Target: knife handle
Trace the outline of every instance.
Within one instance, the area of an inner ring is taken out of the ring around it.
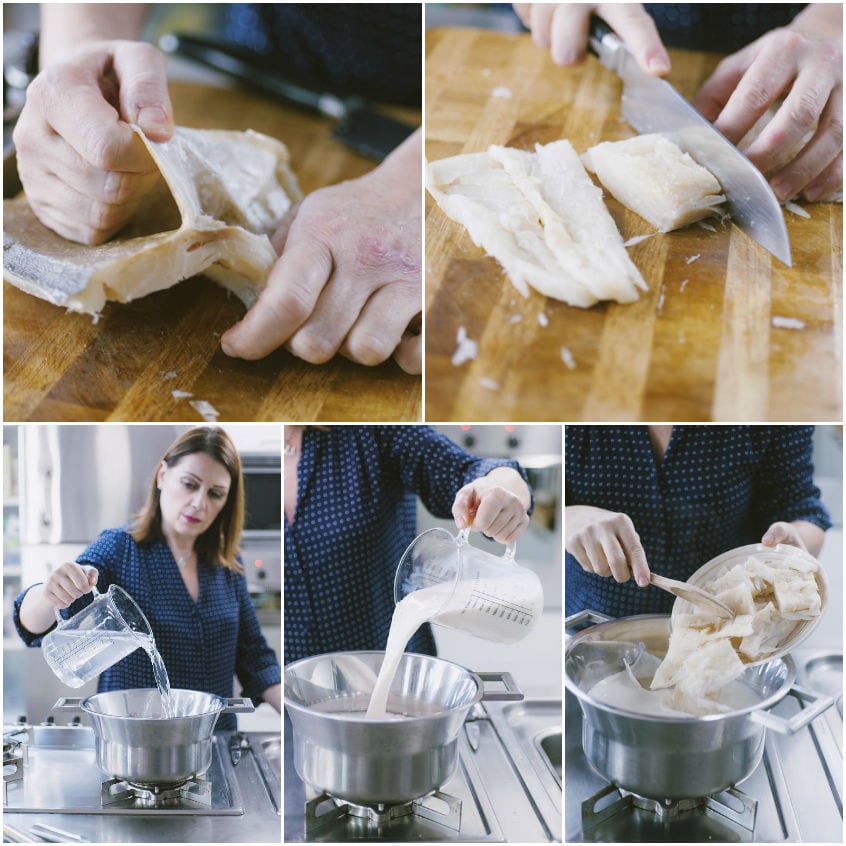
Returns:
[[[610,70],[619,73],[619,66],[623,53],[626,49],[623,43],[605,21],[595,15],[591,15],[589,24],[588,43],[588,50],[592,53]]]
[[[173,53],[228,75],[245,84],[277,98],[336,119],[347,117],[348,107],[344,100],[332,94],[309,88],[275,73],[268,72],[254,63],[238,48],[217,39],[180,33],[167,33],[160,38],[159,45],[165,53]]]

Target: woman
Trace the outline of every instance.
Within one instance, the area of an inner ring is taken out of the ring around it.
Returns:
[[[343,650],[384,650],[394,605],[394,575],[402,554],[416,534],[416,495],[438,518],[452,515],[458,528],[470,526],[502,543],[514,543],[528,526],[531,495],[522,470],[515,461],[484,459],[471,455],[427,426],[285,427],[285,664],[315,654]],[[407,650],[434,654],[435,646],[428,624],[411,639]]]
[[[157,468],[143,509],[128,528],[106,530],[75,561],[58,566],[45,583],[32,585],[14,601],[14,622],[25,644],[36,647],[55,622],[54,609],[67,609],[65,616],[72,616],[90,601],[87,597],[94,585],[103,592],[116,583],[132,597],[146,615],[174,688],[197,690],[231,698],[234,675],[238,675],[245,696],[268,702],[278,711],[281,706],[281,672],[277,658],[263,638],[237,554],[244,514],[244,497],[240,458],[228,435],[221,429],[200,427],[186,432],[171,445]],[[150,659],[141,649],[101,674],[98,691],[155,687]],[[217,729],[235,729],[235,715],[221,715]]]
[[[649,585],[650,571],[683,581],[714,556],[733,548],[753,543],[794,545],[817,556],[830,521],[813,481],[812,426],[567,426],[565,440],[566,491],[565,500],[566,572],[566,606],[568,615],[587,608],[617,617],[632,614],[670,612],[674,597]]]

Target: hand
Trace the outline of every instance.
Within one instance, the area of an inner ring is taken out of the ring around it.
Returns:
[[[733,143],[738,143],[761,117],[784,95],[784,101],[759,136],[745,151],[749,159],[767,176],[779,200],[788,200],[801,193],[808,202],[823,199],[842,189],[842,48],[832,39],[830,30],[819,35],[794,29],[788,28],[773,30],[722,61],[694,98],[693,105]]]
[[[634,576],[638,586],[643,587],[649,584],[650,572],[645,553],[639,537],[629,516],[590,506],[568,506],[566,510],[565,528],[566,532],[566,548],[576,559],[584,571],[606,577],[612,576],[618,583],[624,583]]]
[[[499,484],[488,475],[473,481],[459,490],[453,503],[452,512],[456,525],[460,530],[469,527],[482,532],[500,543],[513,545],[523,533],[530,522],[525,503],[518,494]]]
[[[61,565],[52,573],[43,586],[43,599],[55,608],[63,609],[69,606],[77,599],[91,591],[92,587],[96,586],[99,574],[98,570],[93,567],[85,567],[73,562],[68,562]]]
[[[408,333],[422,311],[421,215],[421,143],[419,130],[374,170],[360,178],[317,190],[305,198],[290,222],[286,220],[273,240],[280,257],[271,271],[265,291],[247,315],[221,338],[223,351],[228,355],[249,359],[261,359],[283,343],[292,354],[314,364],[324,363],[339,353],[360,364],[376,365],[393,356],[406,372],[421,372],[420,337]]]
[[[581,62],[585,56],[590,16],[595,13],[606,22],[627,46],[640,66],[649,74],[661,76],[670,70],[670,60],[653,21],[640,4],[562,4],[532,3],[528,4],[514,4],[514,8],[524,25],[529,28],[536,44],[543,48],[550,48],[552,60],[558,65],[572,65]]]
[[[44,69],[29,86],[25,105],[13,135],[17,153],[19,174],[30,205],[40,221],[66,239],[89,245],[101,244],[126,224],[161,176],[140,139],[128,124],[137,123],[152,141],[168,140],[173,130],[172,109],[167,89],[164,60],[159,51],[150,45],[125,41],[103,41],[90,44],[66,59]]]
[[[809,551],[801,535],[795,526],[787,522],[775,522],[767,529],[762,538],[761,542],[764,546],[773,547],[779,544],[783,544],[795,546],[805,551]]]

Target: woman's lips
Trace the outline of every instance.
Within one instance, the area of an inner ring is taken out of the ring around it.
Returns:
[[[202,522],[199,518],[193,517],[187,514],[183,514],[182,516],[185,520],[191,524],[198,524]]]

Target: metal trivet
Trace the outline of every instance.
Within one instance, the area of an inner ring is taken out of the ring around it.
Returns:
[[[9,731],[4,731],[3,738],[3,760],[4,806],[7,802],[7,784],[24,778],[24,768],[28,762],[28,748],[29,732],[24,728],[17,728]]]
[[[460,831],[462,806],[461,799],[439,791],[435,792],[419,799],[403,804],[387,805],[381,804],[373,806],[352,804],[324,793],[305,803],[305,832],[306,840],[311,840],[323,830],[345,817],[354,818],[366,827],[380,829],[391,823],[413,815],[456,831]],[[332,807],[319,813],[318,809],[330,802]],[[444,803],[446,810],[439,810],[436,803]]]
[[[178,785],[160,788],[148,785],[133,784],[125,780],[114,778],[103,782],[101,788],[101,806],[105,807],[121,803],[127,803],[136,808],[157,808],[182,807],[187,803],[201,808],[212,807],[212,783],[204,779],[197,777]]]
[[[659,800],[643,797],[612,785],[608,785],[582,803],[582,826],[586,839],[593,839],[615,817],[621,814],[630,815],[635,818],[632,822],[633,829],[641,829],[654,839],[656,829],[667,830],[674,826],[685,826],[696,818],[715,819],[720,822],[720,827],[733,833],[735,840],[751,841],[754,834],[758,801],[732,786],[721,793],[699,798],[675,800]],[[617,797],[597,811],[602,801],[613,794]],[[632,836],[632,842],[642,842]]]

